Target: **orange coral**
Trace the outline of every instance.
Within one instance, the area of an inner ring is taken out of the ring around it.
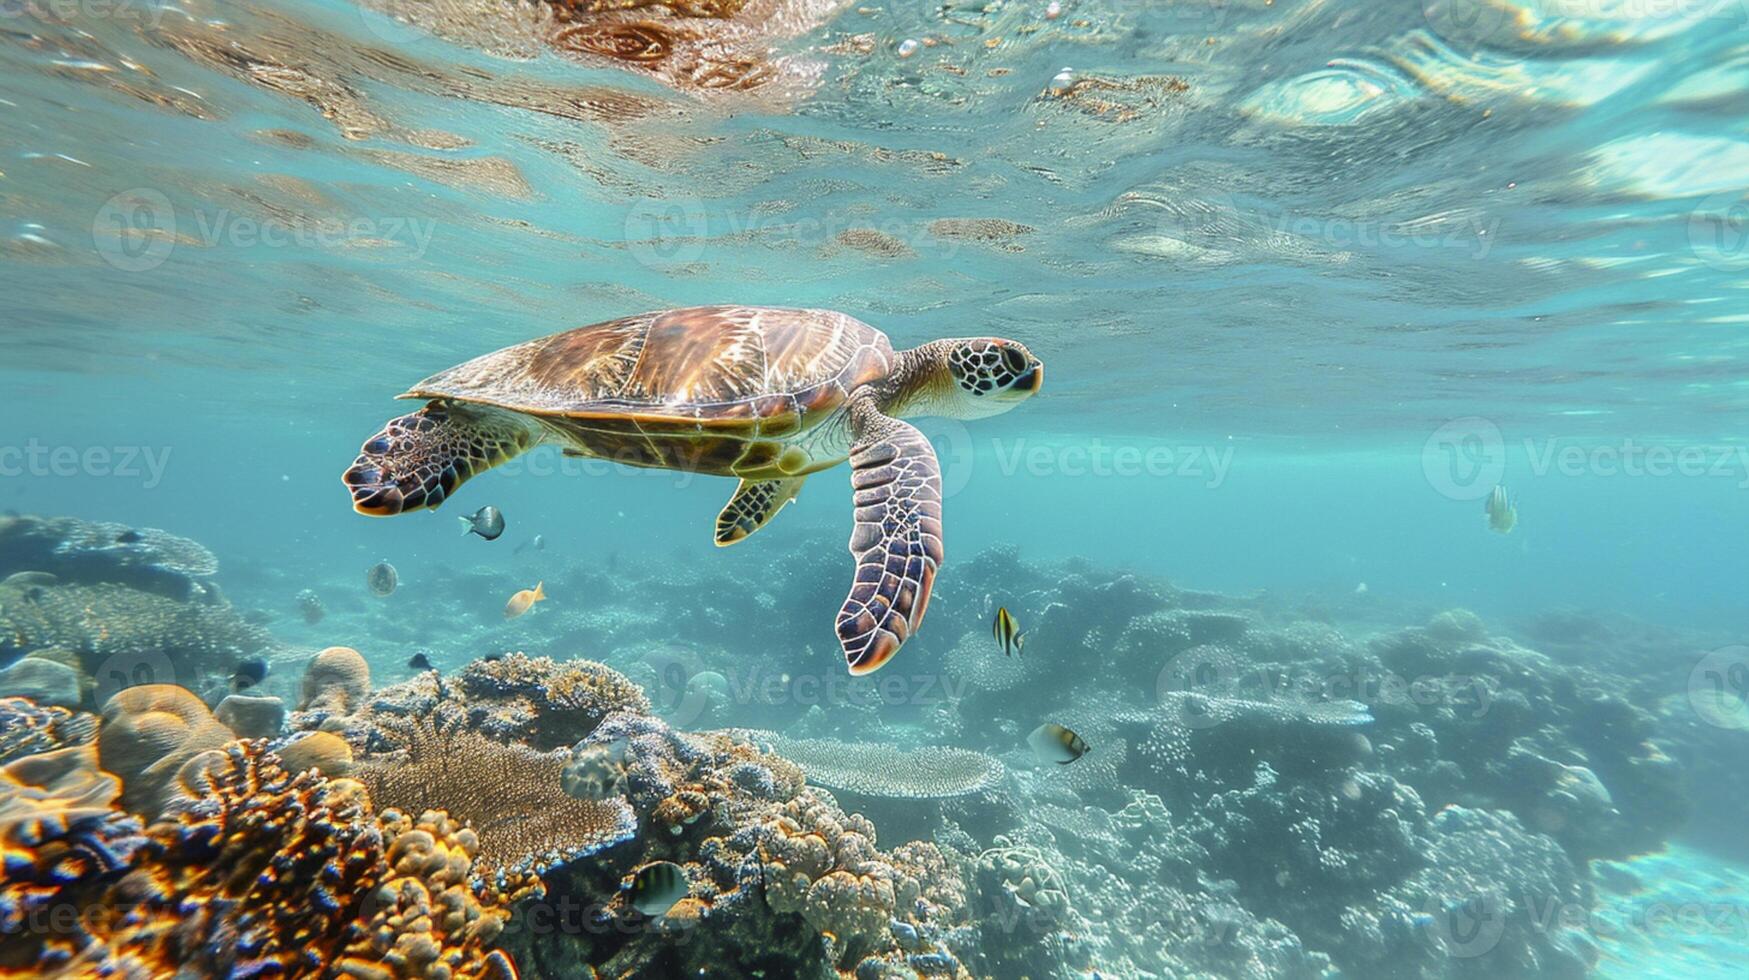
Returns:
[[[348,779],[328,779],[313,771],[289,775],[263,742],[235,742],[187,762],[177,780],[198,797],[176,803],[170,816],[151,827],[130,873],[100,898],[97,907],[129,910],[115,919],[93,918],[99,939],[71,963],[70,976],[293,975],[380,980],[513,980],[517,973],[507,955],[489,948],[503,926],[511,896],[486,888],[477,896],[470,883],[477,840],[440,813],[414,819],[393,810],[375,816],[363,785]]]

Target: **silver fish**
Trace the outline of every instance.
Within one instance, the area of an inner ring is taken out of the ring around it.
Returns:
[[[372,594],[381,597],[386,597],[395,592],[398,586],[398,573],[392,564],[385,560],[378,563],[370,568],[367,572],[367,585]]]
[[[474,533],[489,541],[496,540],[505,531],[506,523],[500,511],[495,507],[488,505],[481,508],[472,515],[460,517],[464,527],[464,534]]]

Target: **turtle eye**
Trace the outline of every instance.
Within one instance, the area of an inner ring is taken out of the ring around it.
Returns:
[[[1004,347],[1002,353],[1003,365],[1012,373],[1016,375],[1023,374],[1027,366],[1026,358],[1016,349],[1012,347]]]

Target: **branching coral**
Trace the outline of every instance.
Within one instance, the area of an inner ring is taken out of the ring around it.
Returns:
[[[474,714],[473,725],[494,734],[525,742],[543,750],[570,747],[591,732],[608,715],[616,711],[650,712],[650,703],[641,689],[619,672],[588,659],[557,662],[547,657],[530,657],[522,653],[511,653],[497,660],[476,660],[462,670],[454,683]]]
[[[415,812],[439,808],[470,824],[479,841],[479,863],[482,871],[535,872],[582,857],[630,838],[637,830],[636,819],[623,800],[582,800],[564,794],[560,777],[568,755],[539,753],[523,745],[499,743],[458,725],[400,721],[400,751],[359,762],[353,772],[368,788],[376,804]]]
[[[40,706],[26,698],[0,697],[0,764],[25,756],[64,747],[90,743],[96,737],[97,727],[94,716],[54,706]]]
[[[743,729],[730,731],[798,764],[813,783],[864,796],[915,799],[930,799],[959,796],[985,791],[1000,783],[1006,771],[1000,761],[981,753],[948,747],[929,747],[903,751],[884,744],[839,742],[834,740],[789,738],[774,732]]]
[[[392,810],[374,816],[364,787],[351,780],[329,780],[311,771],[291,776],[261,742],[242,742],[201,754],[187,763],[177,779],[190,795],[175,802],[167,818],[151,826],[129,873],[97,900],[97,908],[127,908],[126,915],[89,917],[99,935],[74,961],[75,976],[239,976],[292,975],[410,980],[513,979],[515,969],[504,954],[488,949],[503,927],[509,895],[469,887],[477,840],[438,813],[414,819]]]

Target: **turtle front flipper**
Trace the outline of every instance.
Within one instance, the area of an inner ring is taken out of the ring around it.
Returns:
[[[741,480],[737,490],[719,514],[716,522],[715,543],[721,548],[743,540],[762,527],[796,496],[805,480],[805,476],[767,480]]]
[[[855,580],[837,618],[837,632],[852,675],[868,674],[885,664],[919,626],[926,611],[935,575],[943,557],[941,475],[934,449],[917,428],[881,413],[867,395],[853,399],[850,409],[855,442],[850,452],[856,521],[848,546],[857,563]]]
[[[488,409],[477,410],[435,400],[417,412],[395,418],[362,446],[360,454],[342,476],[351,494],[355,511],[372,516],[390,516],[407,511],[438,507],[462,482],[531,448],[541,438],[536,426],[518,414]]]

